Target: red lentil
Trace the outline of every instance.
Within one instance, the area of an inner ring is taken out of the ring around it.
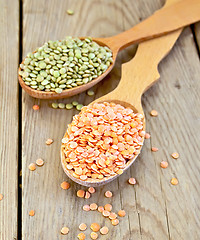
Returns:
[[[84,233],[79,233],[77,236],[79,240],[85,240],[86,237]]]
[[[63,227],[61,230],[61,234],[66,235],[69,233],[69,228],[67,227]]]
[[[158,150],[158,148],[157,147],[153,147],[151,148],[152,152],[157,152]]]
[[[105,210],[111,212],[112,208],[112,205],[110,204],[106,204],[104,207]]]
[[[172,178],[171,181],[172,186],[173,185],[177,185],[178,183],[178,179],[176,178]]]
[[[46,140],[46,145],[51,145],[53,143],[53,139],[50,139],[50,138]]]
[[[97,223],[92,223],[90,227],[92,231],[97,232],[99,231],[100,227],[101,226]]]
[[[69,126],[64,138],[62,140],[62,150],[65,156],[65,166],[73,176],[84,181],[89,178],[99,179],[116,174],[122,174],[127,162],[135,156],[139,155],[145,133],[143,129],[143,115],[138,113],[134,113],[132,109],[124,107],[118,104],[110,103],[95,103],[93,104],[82,108],[80,114],[73,117],[73,121]],[[84,174],[87,178],[83,178]]]
[[[85,194],[85,199],[89,199],[91,195],[90,194],[87,190]]]
[[[90,211],[90,206],[88,205],[84,205],[83,208],[84,211]]]
[[[4,194],[0,194],[0,202],[2,200],[4,196],[2,195]]]
[[[178,159],[179,157],[179,153],[175,152],[170,155],[175,159]]]
[[[101,234],[104,235],[108,234],[109,230],[108,227],[105,226],[101,228],[100,231]]]
[[[110,198],[112,197],[112,192],[110,191],[106,191],[105,193],[105,197]]]
[[[118,213],[118,214],[120,217],[124,217],[126,214],[127,213],[123,210],[119,210]]]
[[[151,137],[149,133],[146,133],[145,135],[145,139],[149,139]]]
[[[116,226],[117,225],[119,224],[119,220],[118,219],[115,219],[111,220],[112,225]]]
[[[77,196],[81,198],[84,198],[85,194],[85,191],[83,190],[78,190],[77,192]]]
[[[89,187],[88,190],[88,192],[92,194],[96,192],[94,191],[96,191],[94,187]]]
[[[29,170],[33,171],[36,170],[36,164],[35,163],[31,163],[29,166]]]
[[[167,168],[168,166],[168,162],[164,161],[163,160],[160,164],[161,167],[163,168]]]
[[[90,237],[91,235],[91,239],[96,240],[98,238],[98,234],[95,232],[91,232]]]
[[[135,178],[129,178],[128,183],[132,185],[135,185],[136,183],[136,182]]]
[[[152,110],[150,113],[150,115],[154,117],[158,116],[158,112],[156,110]]]
[[[36,161],[36,165],[39,166],[43,166],[44,164],[44,160],[40,158],[41,159],[37,159]]]
[[[90,203],[90,210],[94,211],[95,209],[96,211],[98,207],[96,203],[92,203],[91,205]]]
[[[35,215],[35,211],[34,210],[30,210],[29,215],[30,216],[34,216]]]
[[[70,184],[67,182],[65,181],[61,183],[61,188],[65,190],[69,189],[70,188]]]
[[[39,110],[40,106],[39,108],[39,105],[33,105],[32,109],[33,107],[33,110]]]
[[[81,223],[79,226],[79,228],[81,231],[85,231],[87,229],[87,225],[85,223]]]

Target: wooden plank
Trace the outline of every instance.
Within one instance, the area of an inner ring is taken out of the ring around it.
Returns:
[[[108,185],[98,188],[96,193],[88,200],[76,198],[76,191],[81,188],[86,189],[68,180],[61,167],[59,154],[61,138],[76,111],[58,110],[51,109],[49,106],[52,101],[38,100],[33,99],[23,92],[23,99],[22,103],[23,109],[23,159],[23,196],[22,229],[23,239],[66,239],[60,233],[60,229],[65,225],[70,228],[69,239],[75,239],[79,231],[77,226],[84,221],[88,226],[93,222],[107,225],[111,232],[106,236],[101,236],[101,239],[187,239],[194,236],[198,238],[199,217],[197,213],[199,193],[197,186],[199,182],[198,177],[199,166],[198,159],[199,152],[197,143],[200,137],[195,133],[199,126],[199,105],[195,104],[195,100],[199,101],[198,93],[199,89],[198,77],[200,72],[198,58],[190,30],[188,28],[181,37],[173,51],[163,62],[160,67],[161,80],[144,95],[143,100],[147,121],[147,129],[152,135],[151,139],[147,140],[140,156],[130,170]],[[97,37],[110,36],[129,28],[162,6],[163,2],[158,0],[144,1],[117,1],[113,0],[89,1],[78,0],[70,1],[59,0],[45,2],[37,0],[25,0],[24,5],[23,42],[24,55],[49,39],[60,39],[67,35],[83,36],[88,35]],[[107,203],[112,203],[114,211],[124,208],[128,215],[120,221],[120,225],[113,228],[108,219],[103,219],[100,213],[94,212],[87,213],[82,211],[82,205],[94,202],[103,205]],[[129,60],[134,55],[135,47],[131,47],[119,56],[117,64],[111,74],[94,88],[97,98],[115,88],[120,78],[120,64]],[[45,165],[34,172],[28,172],[28,165],[40,157],[45,160]],[[66,103],[76,100],[87,105],[93,98],[83,93],[77,96],[62,101]],[[71,184],[71,188],[65,191],[60,188],[60,183],[67,179]],[[127,184],[127,179],[131,176],[136,177],[138,184],[134,187]],[[153,108],[159,109],[159,117],[152,119],[148,113]],[[170,153],[174,151],[178,151],[182,155],[178,161],[171,159]],[[178,186],[171,186],[169,182],[172,176],[177,176],[180,182]],[[160,169],[159,163],[163,160],[169,160],[169,169]],[[105,190],[113,191],[113,199],[105,199],[104,194]],[[44,141],[48,138],[54,138],[54,143],[50,146],[46,146]],[[75,14],[71,17],[65,13],[68,8],[75,9]],[[150,151],[151,146],[158,146],[160,150],[156,154]],[[40,109],[37,113],[31,109],[34,104],[40,104]],[[34,209],[36,213],[34,217],[28,217],[28,211]],[[89,237],[90,229],[85,232]]]
[[[0,239],[4,240],[9,239],[17,239],[17,227],[18,185],[18,128],[19,124],[18,117],[18,89],[17,72],[19,53],[18,45],[19,47],[19,9],[17,0],[14,1],[10,0],[6,1],[0,0],[0,26],[1,34],[0,43],[1,47],[0,52],[0,87],[0,110],[1,114],[0,121],[0,174],[0,194],[4,195],[3,199],[0,203]]]

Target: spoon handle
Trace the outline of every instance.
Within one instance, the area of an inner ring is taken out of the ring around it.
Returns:
[[[122,76],[119,84],[115,90],[106,96],[112,99],[116,99],[123,102],[132,104],[136,108],[138,112],[143,112],[141,104],[141,98],[142,94],[158,80],[160,76],[157,69],[160,62],[169,52],[172,48],[181,33],[182,29],[176,31],[167,35],[144,42],[139,45],[135,57],[129,62],[122,65]],[[178,1],[179,0],[167,0],[166,5],[165,4],[164,9],[166,6]]]
[[[115,36],[108,38],[105,40],[117,50],[121,50],[130,45],[139,42],[161,36],[190,24],[191,24],[200,20],[200,0],[183,0],[177,1],[173,4],[168,7],[165,7],[157,11],[151,16],[145,20],[128,30]]]

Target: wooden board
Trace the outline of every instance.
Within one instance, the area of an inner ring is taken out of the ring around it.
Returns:
[[[69,181],[61,168],[60,159],[60,145],[62,137],[76,110],[55,110],[50,108],[51,101],[35,100],[23,92],[22,105],[22,144],[22,163],[23,167],[22,184],[23,188],[22,209],[22,239],[75,239],[79,232],[78,225],[83,221],[89,226],[93,222],[107,225],[111,232],[106,236],[101,236],[100,239],[126,240],[131,239],[187,239],[195,236],[198,240],[200,236],[199,229],[198,199],[200,195],[198,186],[199,180],[198,176],[200,165],[198,160],[199,156],[198,143],[200,139],[196,132],[199,127],[199,98],[198,94],[200,89],[199,77],[200,73],[199,60],[190,28],[186,28],[173,50],[160,66],[161,80],[146,93],[142,99],[147,121],[147,129],[153,137],[146,141],[140,156],[130,170],[108,185],[98,188],[96,193],[88,200],[76,198],[76,191],[81,188],[87,189]],[[23,56],[50,39],[61,39],[67,35],[80,36],[88,35],[98,37],[111,36],[129,28],[151,14],[164,3],[158,0],[144,1],[120,1],[113,0],[89,1],[79,0],[73,1],[57,0],[51,1],[25,0],[23,7]],[[116,87],[120,78],[120,64],[127,61],[134,55],[135,45],[120,54],[116,66],[110,75],[102,82],[94,87],[96,98],[109,92]],[[120,219],[120,226],[113,227],[108,219],[104,219],[99,212],[83,212],[82,205],[94,202],[100,205],[111,203],[115,212],[122,208],[127,212],[126,218]],[[94,98],[83,93],[78,96],[61,101],[67,103],[77,99],[80,103],[89,104]],[[35,162],[37,158],[45,159],[45,165],[33,172],[28,171],[28,166],[31,162]],[[71,182],[71,188],[65,191],[60,188],[60,183],[65,180]],[[132,176],[137,179],[138,184],[134,187],[127,184],[127,179]],[[70,231],[67,237],[60,235],[60,229],[64,226],[68,226]],[[169,169],[160,169],[159,163],[163,160],[169,160]],[[149,111],[154,108],[159,111],[159,115],[156,119],[149,116]],[[175,176],[180,180],[179,186],[171,186],[170,179]],[[179,151],[181,158],[174,161],[170,156],[173,151]],[[105,199],[104,194],[105,190],[113,191],[113,199]],[[68,8],[76,10],[74,16],[68,16],[66,12]],[[54,143],[46,147],[45,142],[48,137],[54,139]],[[31,109],[34,104],[40,104],[40,110],[36,112]],[[155,154],[150,151],[151,146],[159,147],[159,151]],[[28,213],[31,209],[35,209],[35,217],[29,217]],[[85,232],[89,237],[90,229]]]
[[[4,195],[3,199],[0,203],[0,240],[17,239],[17,230],[18,232],[17,223],[18,189],[18,129],[19,125],[18,106],[18,91],[17,72],[19,52],[18,49],[19,43],[18,35],[19,37],[19,9],[17,0],[10,0],[6,1],[0,0],[0,28],[1,32],[0,43],[0,96],[0,110],[1,114],[0,121],[0,184],[0,194]]]

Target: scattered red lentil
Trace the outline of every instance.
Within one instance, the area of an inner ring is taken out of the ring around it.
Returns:
[[[109,231],[108,227],[105,226],[100,229],[100,233],[103,235],[106,235]]]
[[[96,240],[98,238],[98,234],[95,232],[91,232],[90,237],[91,235],[91,239]]]
[[[104,207],[105,210],[111,212],[112,208],[112,205],[110,204],[106,204]]]
[[[170,155],[175,159],[178,159],[179,157],[179,153],[175,152]]]
[[[117,214],[113,212],[111,212],[109,216],[109,218],[110,220],[115,219],[117,218]]]
[[[94,187],[89,187],[88,190],[88,192],[92,194],[96,192],[94,191],[96,191]]]
[[[79,228],[81,231],[85,231],[87,229],[87,225],[85,223],[81,223],[79,226]]]
[[[143,127],[143,115],[138,113],[134,113],[132,109],[124,107],[118,104],[110,103],[95,103],[93,104],[82,108],[80,113],[73,117],[73,121],[69,126],[64,138],[62,140],[62,150],[65,156],[65,165],[73,177],[83,180],[90,178],[97,179],[101,179],[105,177],[123,173],[123,170],[129,160],[140,153],[141,146],[143,145],[143,138],[145,134]],[[87,178],[83,178],[84,174]]]
[[[84,211],[90,211],[90,206],[88,205],[84,205],[83,208]]]
[[[123,210],[119,210],[118,213],[118,214],[120,217],[124,217],[126,214],[127,213]]]
[[[40,158],[41,159],[37,159],[36,161],[36,165],[39,166],[43,166],[44,164],[44,160]]]
[[[163,160],[160,164],[161,167],[163,168],[167,168],[168,166],[168,162],[164,161]]]
[[[150,115],[154,117],[158,116],[158,112],[156,110],[152,110],[150,113]]]
[[[90,227],[92,231],[97,232],[99,231],[100,227],[101,226],[97,223],[92,223]]]
[[[111,220],[112,225],[116,226],[117,225],[119,224],[119,220],[118,219],[115,219]]]
[[[79,240],[85,240],[86,237],[84,233],[79,233],[77,236]]]
[[[103,216],[105,217],[109,217],[110,216],[110,212],[106,210],[105,209],[102,213]]]
[[[90,194],[87,190],[85,194],[85,199],[89,199],[91,195]]]
[[[128,183],[132,185],[135,185],[136,183],[136,182],[135,178],[129,178]]]
[[[33,105],[32,109],[33,107],[33,110],[39,110],[40,106],[39,108],[39,105]]]
[[[53,143],[53,139],[50,139],[50,138],[46,140],[46,145],[51,145]]]
[[[171,181],[172,186],[173,185],[177,185],[178,183],[178,179],[176,178],[172,178]]]
[[[34,216],[35,215],[35,211],[34,210],[30,210],[29,215],[30,216]]]
[[[145,135],[145,139],[149,139],[151,137],[149,133],[146,133]]]
[[[85,191],[83,190],[78,190],[77,192],[77,196],[81,198],[84,198],[85,194]]]
[[[110,198],[112,197],[112,192],[110,191],[106,191],[105,193],[105,197]]]
[[[96,211],[98,207],[96,203],[92,203],[91,205],[90,203],[90,210],[94,211],[95,209]]]
[[[104,207],[103,206],[99,206],[98,209],[98,211],[102,213],[104,211]]]
[[[61,234],[66,235],[69,233],[69,228],[67,227],[63,227],[61,230]]]
[[[65,190],[69,189],[70,188],[70,184],[67,182],[65,181],[61,183],[61,188]]]
[[[2,200],[4,196],[2,195],[4,194],[0,194],[0,202]]]
[[[36,164],[35,163],[31,163],[29,166],[29,170],[33,171],[36,170]]]
[[[151,148],[152,152],[157,152],[158,150],[158,148],[157,147],[153,147]]]

